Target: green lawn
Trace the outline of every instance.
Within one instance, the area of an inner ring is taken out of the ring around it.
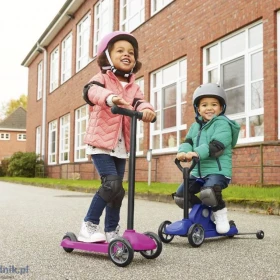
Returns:
[[[272,202],[278,204],[280,203],[280,186],[276,187],[262,187],[241,186],[231,185],[223,191],[223,196],[225,200],[235,202],[249,201],[256,202]],[[40,186],[52,188],[60,188],[69,190],[73,190],[89,192],[93,192],[100,187],[100,180],[80,180],[62,179],[40,178],[30,178],[8,177],[0,177],[0,181],[13,182]],[[177,190],[178,184],[156,183],[152,183],[148,186],[147,182],[136,182],[135,187],[135,192],[141,194],[145,194],[149,193],[156,194],[169,195]],[[124,185],[126,191],[128,187],[127,181]]]

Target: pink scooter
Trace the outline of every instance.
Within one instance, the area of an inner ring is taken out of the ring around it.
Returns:
[[[113,114],[119,114],[131,117],[131,129],[130,133],[131,137],[130,155],[129,162],[128,189],[128,209],[127,228],[122,237],[115,238],[109,244],[108,242],[92,243],[79,242],[75,234],[71,232],[67,232],[64,236],[60,244],[67,253],[71,253],[75,249],[100,253],[107,253],[114,264],[120,267],[124,267],[130,264],[134,256],[134,252],[140,252],[141,255],[147,259],[155,259],[161,254],[162,248],[162,243],[158,235],[152,232],[138,233],[133,229],[134,219],[134,206],[135,184],[135,167],[136,135],[137,119],[142,119],[142,113],[135,111],[113,106],[111,110]]]

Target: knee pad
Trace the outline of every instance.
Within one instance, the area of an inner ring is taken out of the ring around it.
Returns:
[[[116,175],[110,175],[102,177],[102,184],[98,191],[98,193],[102,199],[108,203],[114,200],[119,193],[123,190],[122,181],[121,177]]]
[[[116,208],[120,208],[122,204],[122,201],[125,195],[125,191],[123,187],[122,187],[120,191],[117,194],[112,201],[107,204],[109,207]]]
[[[177,206],[179,206],[179,208],[183,209],[184,207],[184,198],[180,196],[177,196],[176,193],[177,192],[173,193],[172,192],[172,197]]]
[[[202,187],[200,193],[200,198],[203,204],[213,207],[217,206],[218,202],[215,192],[213,189],[213,187]]]

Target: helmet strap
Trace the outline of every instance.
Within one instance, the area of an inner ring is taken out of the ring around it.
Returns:
[[[102,66],[102,70],[111,70],[114,74],[118,76],[122,76],[126,78],[127,78],[133,74],[133,67],[130,72],[126,72],[119,70],[116,68],[115,67],[112,62],[108,49],[106,49],[105,52],[105,54],[110,65],[111,66]]]

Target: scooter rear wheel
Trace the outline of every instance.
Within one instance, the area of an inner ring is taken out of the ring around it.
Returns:
[[[188,233],[188,240],[191,245],[191,246],[195,247],[199,247],[204,241],[205,237],[205,232],[203,226],[199,224],[194,224],[189,228]]]
[[[109,244],[108,249],[108,253],[109,257],[114,264],[120,267],[124,267],[130,264],[133,259],[134,255],[134,250],[131,245],[129,241],[123,238],[119,237],[118,238],[114,238]]]
[[[149,237],[155,242],[157,246],[156,249],[150,250],[140,251],[140,254],[147,259],[154,259],[158,257],[161,254],[162,250],[162,243],[158,236],[155,233],[151,232],[146,232],[143,234]]]
[[[166,226],[170,225],[172,223],[169,221],[165,221],[161,223],[158,230],[158,235],[162,242],[166,243],[170,243],[173,240],[174,236],[175,235],[170,235],[166,233],[165,232]]]
[[[67,239],[71,241],[77,242],[78,241],[76,236],[75,234],[71,232],[67,232],[64,236],[62,240]],[[75,248],[69,248],[63,247],[63,248],[67,253],[71,253],[74,249]]]

